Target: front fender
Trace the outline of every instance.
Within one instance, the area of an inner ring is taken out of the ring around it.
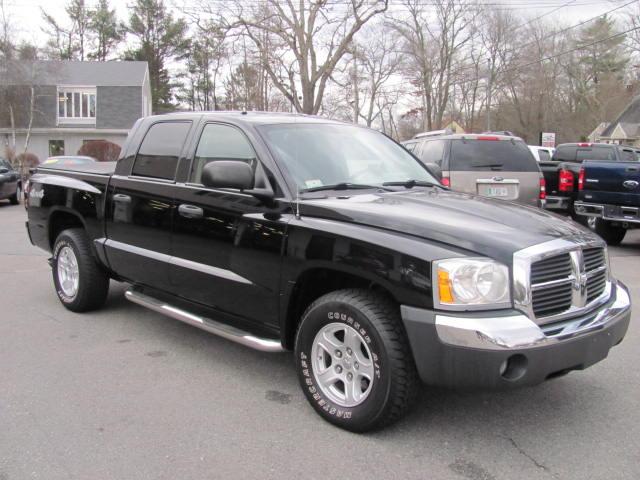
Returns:
[[[389,292],[398,303],[425,308],[432,308],[431,261],[438,259],[469,255],[465,250],[393,231],[368,226],[325,219],[304,217],[300,218],[293,217],[289,220],[280,289],[282,319],[286,323],[291,297],[298,281],[308,271],[318,269],[333,271],[358,277]]]

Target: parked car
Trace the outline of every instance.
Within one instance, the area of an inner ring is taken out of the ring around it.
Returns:
[[[611,245],[617,245],[623,241],[627,230],[640,227],[640,163],[636,160],[629,161],[584,161],[579,177],[579,200],[575,202],[576,213],[589,219],[594,230]]]
[[[21,180],[19,172],[7,160],[0,158],[0,200],[7,199],[11,202],[9,203],[16,205],[20,203],[21,195]]]
[[[526,205],[541,206],[545,193],[541,172],[534,158],[524,142],[517,137],[494,134],[433,134],[427,133],[418,135],[409,141],[403,142],[404,146],[420,159],[437,177],[445,185],[456,191],[515,201]]]
[[[59,301],[70,311],[85,312],[104,305],[111,277],[130,284],[125,297],[137,304],[266,353],[293,350],[299,383],[312,407],[327,421],[351,431],[364,431],[382,427],[404,415],[415,396],[418,381],[450,387],[507,389],[534,384],[598,362],[624,337],[630,318],[629,292],[609,271],[605,242],[591,231],[542,210],[449,190],[440,184],[417,159],[386,136],[374,130],[315,117],[284,114],[203,112],[150,116],[135,123],[116,165],[88,164],[70,169],[39,167],[32,177],[27,228],[32,243],[50,252],[53,281]],[[511,140],[472,140],[481,147],[492,142],[518,147],[515,153],[534,162],[525,146]]]
[[[574,204],[578,196],[578,176],[584,160],[606,160],[619,161],[624,159],[621,148],[617,145],[611,144],[585,143],[566,143],[558,145],[551,161],[541,161],[539,164],[545,179],[546,189],[546,199],[545,208],[570,216],[579,221],[585,221],[575,213]]]
[[[51,168],[58,168],[56,167],[68,168],[87,164],[96,162],[96,159],[88,156],[74,156],[67,155],[63,156],[53,156],[46,159],[41,165]]]
[[[528,146],[537,162],[546,162],[550,161],[556,149],[551,147],[533,146],[530,145]]]

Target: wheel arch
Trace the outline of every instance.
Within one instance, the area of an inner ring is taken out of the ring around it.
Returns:
[[[400,302],[391,285],[382,279],[373,277],[363,272],[356,272],[333,265],[311,267],[300,272],[295,281],[290,283],[290,287],[284,305],[285,311],[283,317],[282,340],[283,346],[287,349],[293,349],[296,332],[302,316],[309,305],[314,301],[329,292],[346,288],[359,288],[376,291],[394,301],[399,306]]]
[[[53,249],[55,241],[59,234],[63,231],[70,228],[81,228],[86,230],[86,225],[84,219],[76,212],[70,209],[63,207],[54,207],[49,216],[47,230],[50,248]]]

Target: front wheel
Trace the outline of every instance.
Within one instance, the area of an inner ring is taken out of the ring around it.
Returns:
[[[594,229],[597,234],[605,240],[608,245],[619,245],[623,240],[626,234],[626,229],[619,226],[615,226],[610,222],[607,221],[600,218],[596,218],[595,227]]]
[[[105,271],[98,265],[92,253],[89,241],[83,229],[69,229],[64,231],[57,237],[53,250],[53,256],[52,271],[55,288],[59,299],[66,308],[75,312],[83,312],[100,308],[106,300],[109,286],[109,278]]]
[[[418,384],[418,377],[408,342],[401,322],[397,305],[383,296],[369,291],[352,289],[332,292],[321,297],[308,308],[304,315],[296,337],[295,354],[299,380],[307,398],[315,410],[326,420],[335,425],[351,431],[362,432],[383,427],[402,417],[409,409],[416,395]]]

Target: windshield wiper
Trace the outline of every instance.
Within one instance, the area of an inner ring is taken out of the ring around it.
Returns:
[[[381,189],[387,191],[391,191],[390,189],[386,189],[379,185],[373,185],[344,182],[340,183],[333,184],[307,188],[299,190],[302,193],[313,192],[331,190],[345,190],[368,189]]]
[[[410,189],[416,186],[431,187],[437,187],[446,188],[442,185],[437,183],[412,179],[411,180],[401,181],[395,181],[385,182],[381,185],[386,186],[402,186],[408,189]]]

